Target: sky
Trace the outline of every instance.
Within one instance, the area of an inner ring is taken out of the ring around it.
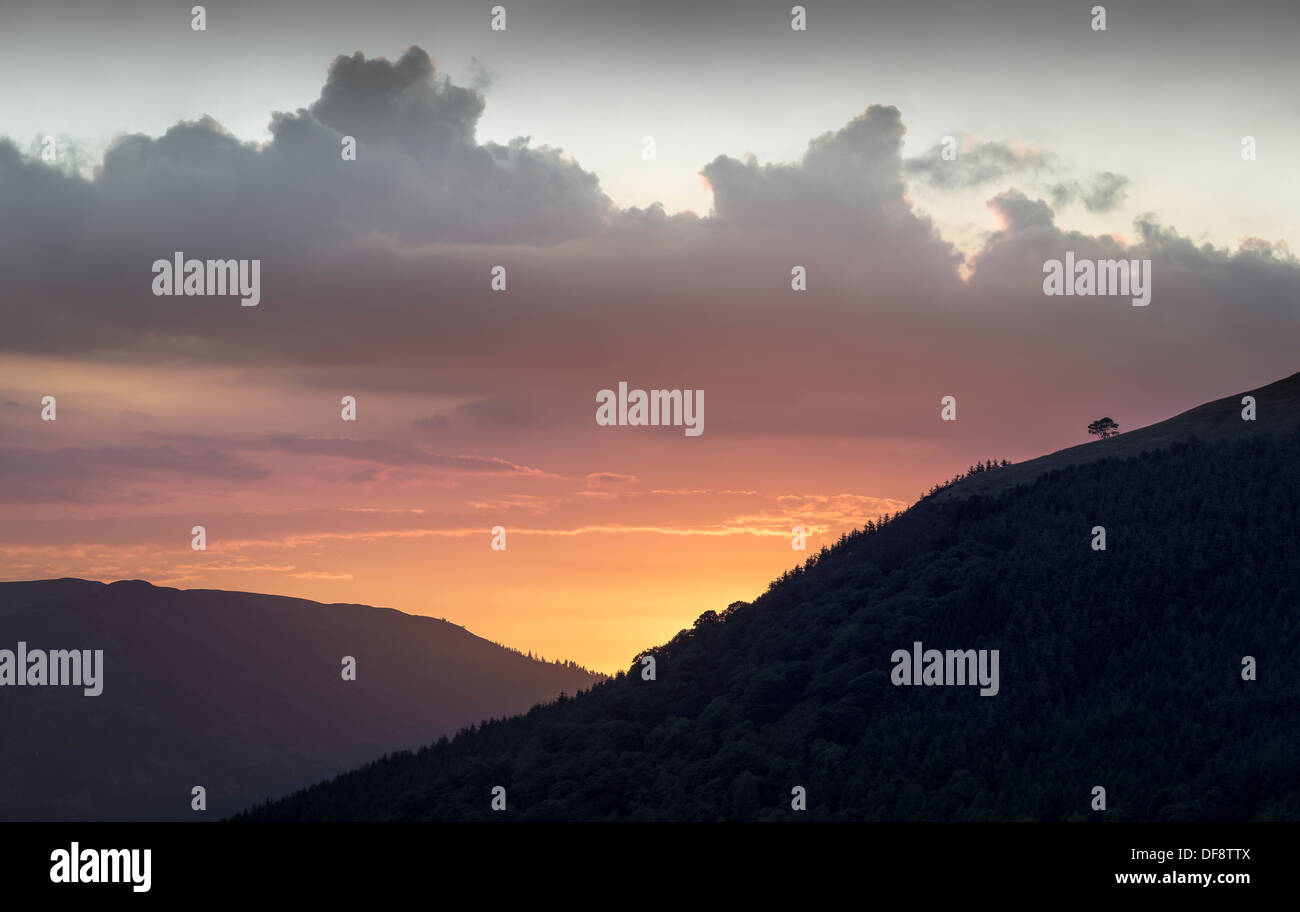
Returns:
[[[812,551],[984,458],[1020,460],[1086,440],[1086,423],[1107,414],[1129,429],[1295,372],[1300,128],[1295,4],[1107,3],[1106,31],[1094,31],[1090,3],[807,4],[807,30],[791,30],[790,3],[508,3],[505,31],[489,28],[491,4],[207,3],[206,31],[192,30],[190,4],[52,2],[0,6],[0,177],[0,578],[143,578],[160,585],[247,590],[388,606],[449,619],[500,643],[612,672],[708,610],[756,597],[771,578],[808,555],[791,549],[791,529],[805,526]],[[1042,264],[1069,251],[1079,257],[1151,260],[1152,303],[1134,308],[1125,297],[1045,297]],[[173,256],[259,260],[262,300],[153,295],[151,264]],[[595,395],[623,381],[633,388],[704,390],[704,429],[598,426]],[[940,421],[941,397],[957,398],[957,421]],[[206,527],[207,551],[191,550],[192,526]],[[356,421],[342,421],[342,397],[356,397]],[[57,420],[42,420],[42,397],[55,396]],[[506,528],[505,550],[492,550],[492,527]],[[793,267],[806,270],[806,291],[791,289]],[[356,138],[356,161],[341,158],[345,136]]]

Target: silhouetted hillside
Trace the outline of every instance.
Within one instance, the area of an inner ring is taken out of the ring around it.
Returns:
[[[1143,438],[1141,431],[1088,447],[1102,458],[1075,458],[988,498],[961,486],[850,536],[787,574],[755,602],[708,613],[653,654],[658,680],[642,681],[641,664],[582,695],[394,756],[242,816],[247,819],[824,819],[1029,820],[1300,819],[1300,463],[1299,402],[1268,398],[1266,387],[1258,406],[1273,427],[1219,418],[1220,402],[1180,416],[1189,435],[1217,429],[1215,441],[1177,440],[1175,421]],[[894,686],[890,655],[919,641],[927,648],[1000,650],[1000,688],[993,697],[972,686]],[[489,810],[493,786],[507,788],[507,811]],[[792,788],[807,788],[807,813],[791,810]],[[1242,680],[1246,655],[1258,662],[1258,680]],[[1106,789],[1107,810],[1090,808],[1096,786]],[[1094,526],[1106,527],[1106,550],[1093,550]]]
[[[532,705],[589,687],[599,678],[575,666],[538,662],[474,636],[455,624],[387,609],[235,592],[158,588],[137,580],[112,583],[65,579],[0,584],[0,649],[92,649],[104,649],[103,693],[85,697],[82,687],[0,687],[0,819],[212,819],[344,770],[388,751],[410,748],[480,720],[523,712]],[[196,814],[190,807],[192,786],[206,788],[208,813]],[[356,658],[356,681],[342,680],[343,656]]]
[[[1085,443],[1020,463],[992,466],[989,472],[971,473],[956,483],[931,494],[935,498],[967,497],[977,494],[988,496],[1017,485],[1027,483],[1049,471],[1105,458],[1134,456],[1194,437],[1205,442],[1239,439],[1244,433],[1254,436],[1291,432],[1300,426],[1300,372],[1268,385],[1200,405],[1161,422],[1120,434],[1112,438]],[[1255,398],[1257,412],[1254,421],[1242,421],[1243,396]]]

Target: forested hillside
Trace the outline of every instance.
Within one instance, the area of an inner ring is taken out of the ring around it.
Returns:
[[[930,497],[878,527],[873,523],[783,577],[755,602],[707,613],[669,643],[653,650],[657,680],[642,680],[642,663],[585,694],[474,728],[417,752],[398,754],[243,816],[256,819],[1224,820],[1300,818],[1300,434],[1251,434],[1248,427],[1233,440],[1175,442],[1159,450],[1061,468],[996,495]],[[929,648],[999,649],[1001,682],[996,697],[965,686],[894,686],[890,654],[917,641]],[[807,791],[807,812],[791,810],[791,793],[799,785]],[[507,810],[490,810],[494,786],[506,788]],[[1243,656],[1257,661],[1258,680],[1243,680]],[[1106,789],[1107,810],[1091,809],[1096,786]],[[1106,528],[1106,550],[1093,550],[1095,526]]]

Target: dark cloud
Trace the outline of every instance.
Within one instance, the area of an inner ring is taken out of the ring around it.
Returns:
[[[433,162],[474,146],[475,125],[484,111],[484,99],[473,89],[459,87],[438,76],[433,60],[421,49],[413,46],[394,63],[382,58],[367,59],[359,52],[334,59],[319,99],[307,110],[315,120],[342,135],[362,135],[373,142],[397,145],[413,158]]]

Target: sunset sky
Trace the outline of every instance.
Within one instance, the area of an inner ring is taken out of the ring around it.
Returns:
[[[808,3],[808,31],[790,30],[790,3],[507,3],[507,30],[488,29],[490,3],[209,3],[206,32],[191,31],[189,4],[52,2],[0,17],[0,579],[137,578],[184,588],[226,588],[383,605],[446,618],[495,641],[611,672],[709,610],[758,595],[773,576],[808,555],[790,550],[791,527],[808,527],[810,552],[984,458],[1023,459],[1086,440],[1086,423],[1108,414],[1126,430],[1298,371],[1300,120],[1295,3],[1109,3],[1107,31],[1091,30],[1088,3]],[[173,255],[261,260],[261,304],[245,308],[233,297],[154,297],[150,264]],[[1065,253],[1152,260],[1153,299],[1043,296],[1042,263]],[[596,392],[618,386],[705,390],[704,429],[596,426]],[[940,422],[940,398],[957,397],[958,421]],[[208,551],[190,550],[191,526],[207,527]],[[341,421],[341,397],[357,397],[358,421]],[[342,136],[357,137],[357,161],[340,160]],[[41,421],[41,397],[57,397],[57,421]],[[792,266],[806,267],[808,291],[791,290]],[[944,135],[959,141],[956,161],[939,157]],[[507,291],[489,288],[495,265],[508,270]],[[57,138],[58,160],[40,159],[44,136]],[[495,525],[507,528],[507,550],[489,548]],[[1242,160],[1242,137],[1255,137],[1258,158]]]

